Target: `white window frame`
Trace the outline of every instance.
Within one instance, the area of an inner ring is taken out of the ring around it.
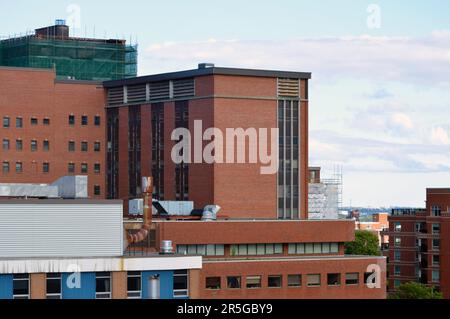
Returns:
[[[57,276],[50,278],[48,276],[49,274],[46,274],[46,298],[49,299],[62,299],[62,275],[60,272]],[[49,279],[52,280],[58,280],[59,278],[60,286],[60,293],[47,293],[47,282]],[[48,298],[50,297],[60,297],[58,298]],[[52,275],[57,275],[54,273],[50,274]]]
[[[95,299],[111,299],[112,297],[112,277],[111,272],[105,272],[108,273],[108,276],[104,275],[99,276],[97,272],[95,278],[96,279],[96,283],[97,283],[97,279],[109,279],[109,292],[97,292],[97,284],[96,286]]]
[[[13,277],[13,292],[14,294],[14,281],[27,281],[28,285],[28,294],[20,295],[15,295],[13,294],[13,299],[30,299],[30,288],[31,290],[30,281],[30,275],[28,274],[17,274],[20,275],[27,275],[27,277],[25,278],[14,278],[14,274]]]
[[[187,270],[182,270],[186,272],[182,274],[176,274],[176,271],[174,271],[173,275],[174,279],[176,277],[186,277],[187,287],[187,289],[173,289],[173,297],[176,298],[180,298],[189,297],[189,271]]]
[[[131,271],[132,272],[127,272],[127,299],[142,299],[142,273],[142,272],[135,271],[137,272]],[[140,282],[140,287],[141,289],[138,291],[132,291],[128,290],[128,278],[139,278]],[[131,273],[140,273],[138,274],[129,274]],[[130,295],[131,293],[131,297]]]

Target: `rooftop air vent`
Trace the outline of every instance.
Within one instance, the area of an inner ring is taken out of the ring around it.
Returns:
[[[215,67],[215,64],[211,63],[200,63],[199,65],[198,63],[198,68],[201,69],[211,68]]]

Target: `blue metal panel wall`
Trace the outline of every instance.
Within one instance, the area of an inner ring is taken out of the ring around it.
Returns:
[[[148,287],[148,283],[151,276],[158,275],[160,276],[160,291],[161,289],[160,295],[161,299],[173,299],[173,271],[146,271],[142,273],[142,298],[147,299],[149,295]]]
[[[95,273],[80,273],[81,279],[81,284],[80,288],[74,288],[72,289],[67,286],[67,279],[72,274],[68,273],[64,273],[62,276],[62,299],[95,299],[96,285],[96,277]]]
[[[12,299],[13,297],[13,275],[0,275],[0,299]]]

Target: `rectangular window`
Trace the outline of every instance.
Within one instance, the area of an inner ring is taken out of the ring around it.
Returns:
[[[10,118],[8,117],[3,117],[3,127],[5,128],[9,128],[10,126]]]
[[[101,165],[99,163],[95,163],[94,166],[94,173],[99,174],[101,171]]]
[[[110,299],[111,297],[111,273],[109,272],[97,272],[96,275],[96,299]]]
[[[394,267],[394,273],[396,276],[400,276],[401,274],[401,267],[397,265],[395,266]]]
[[[309,287],[313,287],[320,286],[321,284],[321,275],[319,274],[310,274],[308,275],[307,276],[307,286]]]
[[[402,227],[401,223],[397,222],[395,223],[394,224],[394,228],[395,232],[401,232]]]
[[[16,128],[23,128],[23,118],[19,117],[17,117],[16,120]]]
[[[99,116],[95,116],[94,119],[94,125],[96,126],[100,126],[101,124],[101,117]]]
[[[439,206],[432,206],[431,210],[432,216],[439,217],[437,216],[441,216],[441,207]]]
[[[312,254],[314,253],[313,246],[314,248],[313,244],[309,243],[305,244],[305,253],[308,254]]]
[[[438,266],[440,263],[440,256],[438,255],[433,255],[432,259],[433,265]]]
[[[205,288],[208,289],[216,290],[221,289],[221,278],[219,277],[207,277],[206,280]]]
[[[399,280],[394,280],[394,288],[399,288],[401,285],[401,281]]]
[[[68,144],[68,151],[71,152],[75,152],[75,142],[73,141],[69,141]]]
[[[432,273],[432,282],[436,283],[440,282],[440,271],[438,270],[433,270]]]
[[[394,250],[394,260],[396,261],[400,261],[401,259],[401,251],[396,250],[395,252]]]
[[[73,115],[69,115],[68,120],[69,125],[73,126],[74,124],[75,126],[75,116]]]
[[[432,234],[440,234],[440,224],[434,223],[436,224],[432,224]]]
[[[331,273],[327,274],[327,284],[330,286],[340,286],[341,284],[341,274],[337,273]]]
[[[85,115],[84,114],[81,118],[81,125],[83,126],[87,126],[88,124],[88,117]]]
[[[31,151],[34,152],[38,150],[38,144],[37,140],[32,140],[31,143]]]
[[[69,163],[68,166],[68,173],[75,173],[75,164],[73,163]]]
[[[173,281],[173,291],[174,297],[188,297],[188,271],[186,270],[176,270],[175,272],[174,270]]]
[[[94,151],[96,152],[100,152],[101,150],[101,143],[99,142],[94,142]]]
[[[29,274],[14,274],[13,277],[13,299],[29,299],[30,297],[30,285]]]
[[[31,126],[32,125],[33,126],[38,125],[38,119],[33,117],[30,119]]]
[[[394,243],[395,247],[400,247],[401,245],[401,238],[399,237],[395,237],[394,239]]]
[[[48,118],[44,118],[43,121],[43,125],[47,125],[46,126],[50,125],[50,119]]]
[[[288,275],[288,287],[300,287],[301,285],[302,279],[301,275],[297,274],[295,275]]]
[[[269,275],[268,278],[268,287],[271,288],[281,288],[282,286],[282,276],[280,275]]]
[[[261,276],[247,276],[246,281],[246,287],[249,289],[254,289],[261,288]]]
[[[16,162],[16,173],[22,173],[23,171],[23,167],[22,162]]]
[[[355,285],[359,284],[359,273],[347,273],[346,276],[346,285]]]
[[[230,289],[240,289],[241,287],[241,277],[239,276],[231,276],[227,277],[227,288]]]
[[[49,173],[50,169],[50,164],[48,162],[44,162],[43,165],[43,173]]]
[[[49,299],[62,299],[62,288],[61,290],[62,284],[61,286],[62,281],[62,277],[60,273],[50,273],[46,275],[46,298]]]
[[[17,140],[16,141],[16,150],[18,151],[22,151],[23,149],[23,141],[19,139]]]
[[[3,139],[3,151],[8,151],[10,148],[10,143],[9,139]]]
[[[142,297],[142,277],[141,272],[135,271],[129,271],[127,274],[127,298],[130,299],[141,299]]]
[[[84,141],[82,142],[81,143],[81,151],[84,152],[88,152],[88,142]]]
[[[432,246],[433,250],[439,250],[440,248],[440,240],[438,239],[433,239],[432,242]]]
[[[5,173],[9,173],[10,171],[10,166],[9,162],[5,161],[2,164],[2,172]]]
[[[50,142],[48,140],[44,140],[43,143],[43,150],[45,151],[49,151],[50,149]]]
[[[82,163],[81,166],[81,173],[83,174],[87,174],[88,172],[88,164],[86,163]]]
[[[101,187],[98,185],[94,185],[94,195],[96,196],[100,196],[101,194]]]

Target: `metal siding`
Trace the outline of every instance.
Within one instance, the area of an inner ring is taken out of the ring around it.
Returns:
[[[13,297],[13,275],[0,275],[0,299],[12,299]]]
[[[121,256],[123,252],[123,246],[122,205],[114,204],[105,204],[101,205],[89,204],[40,204],[36,205],[16,204],[1,204],[0,209],[0,257],[86,257]]]
[[[81,284],[79,288],[69,288],[67,285],[67,280],[71,273],[62,273],[62,299],[95,299],[96,291],[96,277],[95,273],[80,273],[81,279]]]

